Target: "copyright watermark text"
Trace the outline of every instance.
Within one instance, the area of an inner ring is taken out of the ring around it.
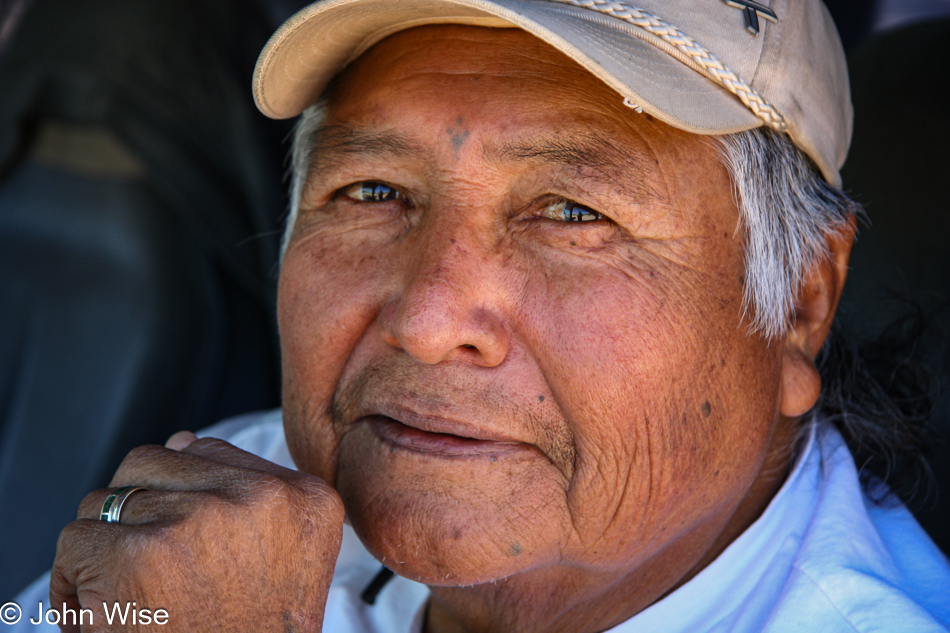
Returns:
[[[163,608],[155,609],[140,607],[134,602],[102,603],[102,613],[98,616],[105,619],[105,624],[156,625],[163,626],[168,623],[169,617],[168,611]],[[73,609],[64,604],[59,607],[46,607],[41,600],[37,605],[35,615],[30,615],[27,622],[33,625],[47,624],[58,625],[94,625],[96,616],[91,608]],[[14,602],[8,602],[0,606],[0,624],[13,625],[19,623],[23,615],[21,606]]]
[[[22,615],[22,612],[18,604],[12,602],[8,602],[0,606],[0,622],[9,625],[16,624],[20,619]]]

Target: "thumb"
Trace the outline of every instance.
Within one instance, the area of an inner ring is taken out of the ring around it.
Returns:
[[[189,431],[179,431],[170,437],[165,444],[166,448],[178,451],[182,450],[198,439],[196,435]]]

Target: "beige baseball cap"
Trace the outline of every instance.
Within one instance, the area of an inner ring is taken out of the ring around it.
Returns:
[[[276,31],[259,57],[252,82],[257,107],[271,118],[291,118],[316,102],[331,79],[367,49],[393,33],[418,26],[447,23],[521,28],[560,50],[616,91],[624,102],[675,127],[698,134],[729,134],[765,125],[788,134],[794,143],[813,159],[828,182],[840,187],[840,168],[845,159],[852,132],[852,110],[845,56],[833,22],[821,0],[631,0],[627,2],[604,0],[320,0],[299,11]]]

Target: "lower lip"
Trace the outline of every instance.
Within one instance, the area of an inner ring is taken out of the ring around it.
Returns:
[[[517,451],[527,448],[524,444],[512,442],[501,442],[472,439],[449,434],[427,432],[405,425],[385,416],[371,416],[365,419],[380,438],[391,446],[429,455],[449,457],[489,457]]]

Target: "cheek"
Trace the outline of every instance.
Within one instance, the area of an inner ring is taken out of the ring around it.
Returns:
[[[598,535],[581,546],[607,557],[635,555],[635,551],[655,551],[657,544],[737,505],[753,482],[765,458],[776,414],[779,356],[760,339],[748,336],[741,319],[741,260],[732,257],[700,274],[659,260],[641,259],[642,266],[628,263],[596,278],[564,275],[538,285],[525,304],[527,310],[546,315],[533,347],[549,351],[539,354],[540,363],[555,396],[571,426],[577,449],[577,463],[568,498],[578,535]]]
[[[278,320],[282,352],[284,413],[285,426],[292,455],[299,468],[318,475],[332,483],[336,448],[339,441],[329,413],[334,392],[351,351],[378,314],[380,291],[386,284],[386,268],[372,251],[344,244],[330,236],[315,236],[291,245],[282,264],[278,296]]]

